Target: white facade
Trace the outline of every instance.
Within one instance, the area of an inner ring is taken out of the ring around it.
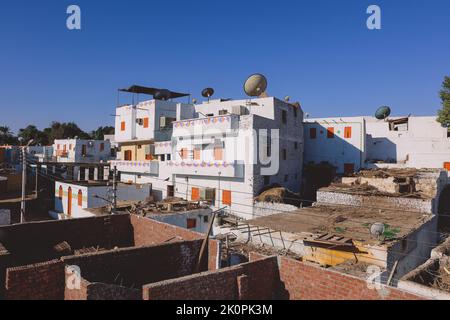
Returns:
[[[344,173],[346,163],[349,170],[351,163],[355,163],[354,169],[356,172],[360,168],[370,168],[374,166],[389,166],[423,168],[450,168],[450,137],[448,137],[447,129],[443,127],[436,121],[436,117],[412,117],[404,118],[394,117],[387,120],[377,120],[375,117],[344,117],[313,119],[305,119],[305,163],[326,161],[335,166],[338,173]],[[334,128],[334,138],[327,137],[328,128]],[[347,127],[351,127],[351,137],[345,136]],[[316,138],[311,138],[311,132],[312,128],[316,128]]]
[[[55,140],[53,147],[53,156],[56,162],[75,163],[92,163],[105,162],[111,159],[111,147],[109,141],[101,140],[91,140],[69,139],[65,139],[61,140]]]
[[[176,104],[175,113],[176,117],[171,134],[166,140],[159,140],[150,131],[146,135],[133,133],[139,131],[140,123],[135,121],[137,128],[123,126],[123,118],[116,117],[116,141],[129,143],[129,139],[146,140],[155,139],[154,152],[159,161],[133,161],[129,162],[121,160],[110,163],[116,165],[121,174],[121,181],[143,184],[150,183],[156,199],[163,199],[173,191],[172,195],[190,200],[212,200],[214,208],[227,207],[233,214],[246,218],[254,217],[253,198],[266,186],[277,184],[284,186],[295,192],[300,192],[302,173],[303,147],[303,111],[295,105],[270,97],[250,100],[213,100],[196,105]],[[157,108],[154,113],[158,113],[159,101],[146,103]],[[131,107],[126,107],[130,114],[137,113],[140,109],[135,110]],[[122,112],[123,107],[116,110],[118,115]],[[120,129],[130,130],[125,134]]]
[[[66,183],[57,181],[55,184],[55,207],[53,212],[49,212],[51,216],[56,219],[81,218],[94,216],[94,214],[85,209],[100,208],[111,204],[103,199],[113,200],[112,185],[106,185],[106,183],[94,184],[84,183]],[[147,186],[143,186],[119,184],[117,187],[117,201],[129,200],[132,201],[142,201],[147,199],[150,194],[150,188]]]

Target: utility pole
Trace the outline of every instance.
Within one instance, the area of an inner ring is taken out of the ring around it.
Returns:
[[[117,166],[114,166],[113,171],[113,212],[114,214],[117,208]]]
[[[25,211],[26,203],[26,147],[22,147],[22,195],[21,202],[20,219],[20,223],[24,222]]]
[[[27,168],[26,153],[26,148],[33,142],[33,138],[25,146],[22,146],[22,193],[21,202],[20,219],[20,223],[24,223],[25,221],[26,200],[26,172]]]

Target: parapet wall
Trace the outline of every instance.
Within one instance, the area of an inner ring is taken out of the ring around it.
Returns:
[[[434,212],[433,207],[433,200],[429,200],[412,198],[377,196],[368,196],[344,193],[340,192],[324,191],[317,191],[317,201],[319,204],[330,205],[364,206],[368,207],[372,206],[378,208],[383,208],[398,209],[403,211],[408,210],[424,213],[433,214]]]
[[[216,271],[212,271],[146,285],[143,290],[144,300],[249,300],[268,300],[277,298],[280,284],[277,261],[277,257],[265,257],[264,259],[227,268]]]

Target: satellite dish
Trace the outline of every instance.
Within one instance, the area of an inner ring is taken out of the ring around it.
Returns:
[[[370,233],[374,236],[379,237],[384,234],[385,230],[385,225],[382,223],[374,223],[370,228]]]
[[[244,86],[244,90],[247,95],[251,97],[257,97],[262,95],[266,91],[267,87],[267,80],[265,76],[261,74],[253,74],[245,81]]]
[[[378,108],[375,114],[375,117],[379,120],[383,120],[387,118],[391,113],[391,109],[387,106],[383,106],[379,108]]]
[[[192,101],[193,104],[196,104],[197,103],[197,99],[193,98]]]
[[[161,89],[157,91],[156,91],[154,95],[153,94],[154,99],[159,100],[166,101],[170,99],[171,95],[170,91],[166,89]]]
[[[204,88],[206,89],[202,90],[201,95],[204,97],[209,99],[212,95],[213,97],[214,92],[215,92],[213,88]]]
[[[290,100],[290,96],[285,96],[284,100],[286,101],[284,102],[289,102]]]

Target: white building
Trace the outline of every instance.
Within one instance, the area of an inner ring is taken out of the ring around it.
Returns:
[[[436,121],[436,117],[392,117],[387,120],[379,120],[373,117],[344,117],[309,119],[305,119],[305,163],[318,163],[325,161],[336,167],[338,173],[352,172],[364,168],[369,168],[377,166],[428,168],[445,168],[450,170],[450,137],[447,129],[443,127]]]
[[[113,199],[113,188],[111,183],[106,181],[83,181],[65,182],[55,181],[55,206],[54,211],[49,212],[50,216],[55,219],[64,219],[90,217],[95,215],[92,212],[86,209],[99,208],[110,205]],[[117,200],[141,201],[146,200],[150,195],[150,187],[143,185],[130,185],[119,183],[117,187]]]
[[[253,198],[265,187],[276,184],[289,188],[292,192],[299,192],[302,178],[303,138],[303,111],[297,106],[271,97],[248,100],[213,100],[196,105],[154,100],[140,103],[135,106],[124,106],[116,109],[116,140],[120,145],[119,160],[110,163],[121,172],[121,181],[142,184],[151,183],[155,199],[162,199],[169,196],[175,196],[193,200],[210,200],[215,208],[227,207],[233,214],[246,218],[254,217]]]
[[[109,141],[101,140],[92,140],[70,139],[54,140],[53,150],[54,148],[53,156],[56,162],[69,163],[92,163],[105,162],[111,159],[111,149]]]

